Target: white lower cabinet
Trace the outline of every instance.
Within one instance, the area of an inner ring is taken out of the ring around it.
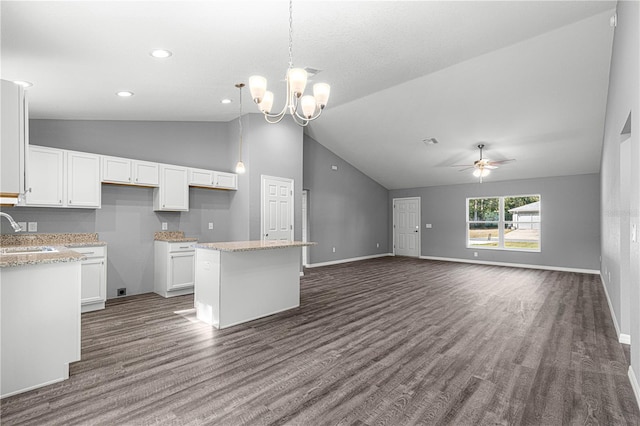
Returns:
[[[81,262],[81,312],[88,312],[103,309],[105,308],[107,281],[107,256],[106,247],[102,246],[90,246],[92,247],[72,248],[75,251],[84,254],[87,258]]]
[[[155,241],[154,289],[154,292],[164,297],[169,297],[193,293],[195,281],[195,249],[193,246],[194,242],[177,242]]]

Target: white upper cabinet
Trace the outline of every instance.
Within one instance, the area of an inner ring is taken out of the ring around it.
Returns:
[[[27,206],[63,206],[64,192],[64,151],[59,149],[35,146],[30,146],[28,155],[27,168],[26,195],[25,201]]]
[[[214,172],[214,186],[217,188],[224,189],[237,190],[237,175],[232,173],[218,172]]]
[[[131,169],[131,160],[124,158],[106,156],[102,156],[102,182],[129,184],[131,183],[132,176]]]
[[[188,169],[185,167],[161,164],[160,167],[160,178],[159,187],[154,190],[154,211],[189,211]]]
[[[101,208],[100,164],[100,155],[36,146],[30,146],[27,164],[27,176],[26,205],[33,206],[88,208]]]
[[[99,155],[80,152],[66,151],[66,158],[67,180],[67,207],[98,208],[101,206],[100,158]]]
[[[159,164],[155,163],[137,160],[133,160],[132,162],[133,180],[136,185],[140,185],[157,187],[159,184]]]
[[[214,187],[214,172],[210,170],[199,169],[195,168],[189,168],[189,185],[192,186],[210,187]]]
[[[1,116],[0,163],[0,204],[16,204],[18,200],[18,195],[24,192],[24,152],[28,137],[28,110],[23,88],[10,81],[1,80],[1,106],[0,110]]]
[[[218,189],[224,189],[237,190],[237,174],[229,173],[193,168],[189,168],[189,185],[194,186]]]
[[[156,163],[117,157],[106,156],[102,156],[102,182],[133,185],[158,187],[159,181],[159,165]]]

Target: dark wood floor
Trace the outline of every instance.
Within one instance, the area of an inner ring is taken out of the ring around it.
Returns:
[[[70,380],[2,400],[1,424],[65,425],[80,424],[128,425],[150,424],[191,425],[289,424],[294,425],[409,425],[422,424],[481,425],[512,424],[551,425],[596,424],[605,425],[640,424],[640,415],[627,376],[627,366],[622,347],[618,344],[599,277],[594,275],[462,264],[401,258],[384,258],[308,270],[301,284],[301,308],[221,331],[194,321],[192,312],[173,313],[193,307],[191,295],[169,299],[150,294],[109,301],[106,310],[82,315],[82,361],[72,365]]]

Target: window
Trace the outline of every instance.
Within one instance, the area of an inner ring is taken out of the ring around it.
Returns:
[[[540,195],[529,195],[527,196],[508,196],[467,199],[467,248],[496,249],[540,252],[541,206]]]

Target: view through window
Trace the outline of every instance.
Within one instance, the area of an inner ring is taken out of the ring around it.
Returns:
[[[527,251],[540,251],[541,209],[541,195],[526,195],[524,196],[505,196],[467,199],[467,248],[501,249]]]

